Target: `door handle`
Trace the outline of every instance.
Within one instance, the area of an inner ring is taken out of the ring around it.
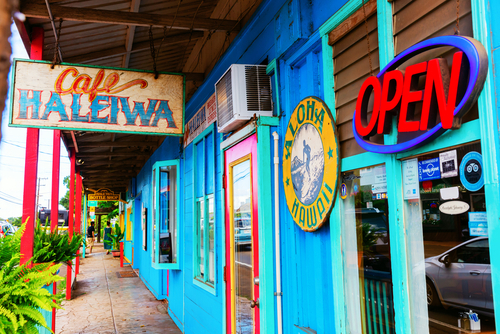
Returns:
[[[476,276],[481,274],[481,272],[477,270],[472,270],[471,272],[470,270],[470,275]]]
[[[252,308],[255,308],[257,306],[258,308],[259,304],[259,298],[255,299],[257,300],[252,300],[250,304],[251,309]]]

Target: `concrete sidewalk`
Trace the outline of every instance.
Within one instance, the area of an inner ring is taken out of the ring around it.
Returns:
[[[61,334],[92,333],[106,334],[151,333],[182,333],[178,328],[167,313],[167,305],[157,300],[146,287],[138,276],[119,278],[117,273],[125,272],[122,276],[133,276],[133,271],[129,266],[119,267],[119,259],[105,254],[102,244],[97,244],[92,253],[80,261],[80,273],[77,278],[77,283],[72,295],[72,300],[63,302],[63,310],[58,310],[56,318],[56,333]]]

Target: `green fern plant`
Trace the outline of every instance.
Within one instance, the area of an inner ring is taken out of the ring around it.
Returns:
[[[69,234],[63,234],[59,233],[57,228],[51,232],[49,224],[45,224],[45,228],[41,226],[40,221],[38,221],[35,229],[34,244],[34,252],[33,263],[67,263],[77,257],[76,254],[82,243],[83,237],[80,233],[73,233],[71,240],[70,241]]]
[[[37,264],[33,265],[31,260],[21,265],[20,242],[25,229],[26,223],[13,235],[0,239],[0,334],[29,333],[39,333],[35,326],[42,326],[50,330],[46,322],[39,309],[43,309],[49,311],[53,308],[60,309],[61,296],[55,296],[43,287],[64,279],[56,274],[60,266],[49,263]]]
[[[120,227],[118,223],[114,225],[115,233],[110,234],[111,241],[109,240],[104,240],[104,243],[111,245],[113,250],[119,250],[119,243],[124,237],[124,232],[122,232]]]

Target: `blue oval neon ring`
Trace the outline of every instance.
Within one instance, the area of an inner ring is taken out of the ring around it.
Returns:
[[[454,47],[465,53],[469,63],[469,80],[466,91],[461,101],[456,107],[454,111],[454,116],[462,117],[472,106],[477,100],[483,87],[486,78],[488,67],[488,57],[484,46],[478,41],[470,37],[456,36],[441,36],[418,43],[404,51],[392,60],[388,65],[383,68],[377,76],[380,79],[385,73],[395,69],[413,57],[423,52],[441,47]],[[418,137],[402,143],[390,145],[384,145],[372,143],[364,140],[357,132],[355,126],[356,110],[355,110],[352,123],[354,136],[358,144],[364,149],[371,152],[384,154],[402,152],[414,148],[420,147],[431,141],[439,136],[448,130],[442,128],[441,122],[433,128]]]

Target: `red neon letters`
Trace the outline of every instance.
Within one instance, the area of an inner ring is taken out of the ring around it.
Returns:
[[[395,70],[385,73],[380,81],[376,76],[367,77],[359,92],[356,107],[355,127],[359,135],[366,138],[376,134],[390,134],[391,124],[390,119],[399,111],[398,132],[405,132],[424,131],[433,127],[437,124],[437,114],[439,116],[443,129],[459,128],[461,122],[453,119],[459,87],[459,82],[462,66],[463,52],[456,52],[453,57],[453,62],[450,74],[446,60],[442,58],[434,59],[409,66],[403,71]],[[420,120],[415,120],[415,107],[418,102],[422,104]],[[419,80],[422,75],[426,75],[424,89],[419,91]],[[368,120],[368,109],[370,102],[374,103],[370,120]]]

